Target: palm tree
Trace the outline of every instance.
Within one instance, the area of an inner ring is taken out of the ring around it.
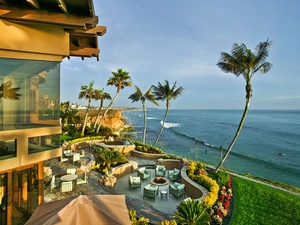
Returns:
[[[120,69],[117,70],[117,72],[111,72],[113,76],[108,79],[107,84],[108,85],[117,87],[117,91],[115,96],[110,103],[102,116],[97,129],[97,132],[99,132],[101,125],[109,109],[117,98],[121,90],[128,86],[132,86],[131,76],[130,78],[129,73],[130,72],[127,72],[120,68]]]
[[[0,101],[1,103],[1,98],[3,98],[13,100],[18,100],[20,96],[23,96],[17,92],[21,89],[19,87],[15,88],[10,87],[12,86],[12,85],[11,81],[7,81],[7,82],[1,84],[0,89]]]
[[[143,139],[142,143],[144,147],[145,144],[146,134],[146,100],[151,102],[156,105],[160,105],[156,102],[154,94],[152,92],[152,87],[150,87],[148,91],[144,94],[141,91],[139,87],[135,85],[136,91],[137,92],[135,92],[129,96],[129,100],[130,99],[133,101],[131,102],[136,102],[141,101],[143,106],[144,118],[144,128],[143,135]]]
[[[208,213],[205,211],[209,208],[202,202],[197,200],[193,200],[188,199],[188,200],[183,201],[176,207],[175,216],[175,221],[183,225],[194,225],[207,224],[207,222],[209,222],[210,217]]]
[[[92,100],[94,97],[94,88],[93,90],[94,81],[93,81],[88,85],[82,85],[81,87],[81,91],[78,98],[80,99],[84,98],[88,100],[88,103],[85,116],[84,123],[82,129],[81,134],[83,137],[85,129],[88,115],[89,107],[90,109],[90,104]]]
[[[256,72],[266,73],[272,68],[272,64],[265,61],[269,54],[269,49],[272,43],[272,42],[267,39],[265,42],[261,42],[256,46],[254,54],[245,44],[237,45],[239,44],[235,43],[232,48],[231,55],[222,51],[221,57],[217,65],[223,72],[228,73],[232,73],[238,76],[243,75],[246,82],[246,103],[242,117],[235,135],[227,151],[217,167],[216,166],[215,172],[217,173],[219,169],[225,161],[229,154],[234,144],[238,137],[244,123],[250,104],[250,100],[252,96],[252,92],[251,79]]]
[[[95,121],[93,129],[95,130],[96,128],[97,122],[100,115],[101,110],[103,106],[104,100],[106,99],[111,100],[111,98],[110,94],[104,91],[104,88],[101,90],[96,89],[94,92],[94,99],[96,100],[100,100],[100,105]]]
[[[163,101],[166,100],[166,110],[163,122],[159,133],[154,143],[153,147],[155,147],[160,137],[164,127],[170,106],[170,103],[171,99],[176,99],[178,96],[182,94],[184,90],[185,89],[180,86],[177,90],[176,87],[176,81],[174,84],[171,89],[169,82],[170,81],[165,80],[165,85],[162,85],[159,81],[157,86],[152,85],[153,89],[153,92],[155,96],[155,100],[159,100]]]

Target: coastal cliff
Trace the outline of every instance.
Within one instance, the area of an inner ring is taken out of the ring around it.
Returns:
[[[122,115],[121,110],[114,109],[112,109],[110,110],[109,111],[101,125],[109,128],[114,132],[120,131],[121,130],[126,127],[127,127],[126,122],[126,118]],[[90,122],[94,123],[96,118],[96,113],[89,112],[89,116]],[[100,121],[98,118],[98,122]]]

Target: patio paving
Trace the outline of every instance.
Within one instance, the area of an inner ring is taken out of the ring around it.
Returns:
[[[143,181],[141,189],[132,189],[130,192],[128,181],[130,175],[137,176],[136,172],[122,176],[118,178],[115,187],[108,187],[98,180],[102,177],[102,174],[91,170],[87,175],[89,184],[87,189],[85,185],[75,186],[73,192],[61,193],[59,188],[54,189],[52,194],[50,191],[50,186],[45,189],[45,193],[44,201],[48,202],[70,197],[76,195],[89,195],[98,194],[109,195],[120,194],[126,196],[126,202],[128,209],[134,209],[137,213],[138,217],[144,217],[149,218],[151,224],[158,224],[162,221],[172,219],[177,206],[185,197],[181,197],[178,201],[174,196],[168,194],[167,199],[161,199],[160,192],[155,200],[147,198],[143,199],[143,187],[149,183],[150,183],[150,179]],[[53,173],[59,177],[65,174],[67,168],[77,168],[76,174],[80,177],[83,176],[83,172],[79,169],[79,163],[71,164],[73,163],[61,163],[54,159],[50,162]],[[147,165],[154,166],[157,161],[136,158],[128,155],[127,159],[137,162],[139,166]],[[168,189],[168,185],[160,188],[159,190]],[[154,169],[152,169],[152,177],[154,177]],[[85,149],[87,155],[90,153]]]

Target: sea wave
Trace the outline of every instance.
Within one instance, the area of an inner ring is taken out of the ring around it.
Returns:
[[[146,117],[147,120],[159,120],[155,117]]]
[[[164,126],[164,128],[180,127],[180,123],[165,123]],[[162,126],[163,122],[163,121],[161,121],[160,123]]]

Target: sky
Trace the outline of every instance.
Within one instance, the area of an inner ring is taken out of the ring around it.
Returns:
[[[98,38],[98,43],[100,50],[100,62],[93,58],[87,58],[83,60],[79,57],[65,58],[61,65],[61,102],[70,101],[70,103],[87,104],[87,100],[78,100],[81,85],[87,85],[93,80],[95,89],[103,89],[113,97],[116,93],[116,87],[106,85],[108,79],[112,76],[111,72],[121,68],[129,73],[132,80],[133,86],[122,90],[112,107],[142,107],[141,102],[133,103],[128,97],[136,91],[133,85],[137,85],[144,94],[150,87],[166,80],[172,85],[176,82],[177,87],[184,87],[184,93],[171,101],[171,109],[244,109],[245,103],[245,81],[242,75],[238,77],[230,73],[225,73],[216,65],[220,58],[221,51],[230,53],[234,43],[243,43],[253,51],[258,44],[268,39],[273,42],[267,61],[273,65],[271,70],[267,74],[256,73],[251,80],[253,92],[250,109],[300,109],[300,56],[299,52],[300,46],[299,13],[300,1],[294,0],[261,0],[242,1],[238,0],[214,0],[210,1],[198,0],[94,0],[95,13],[99,18],[99,25],[108,27],[106,34]],[[165,108],[166,102],[159,101],[159,107],[146,101],[147,108]],[[92,105],[97,106],[101,102],[92,100]],[[106,99],[104,107],[110,103]]]

